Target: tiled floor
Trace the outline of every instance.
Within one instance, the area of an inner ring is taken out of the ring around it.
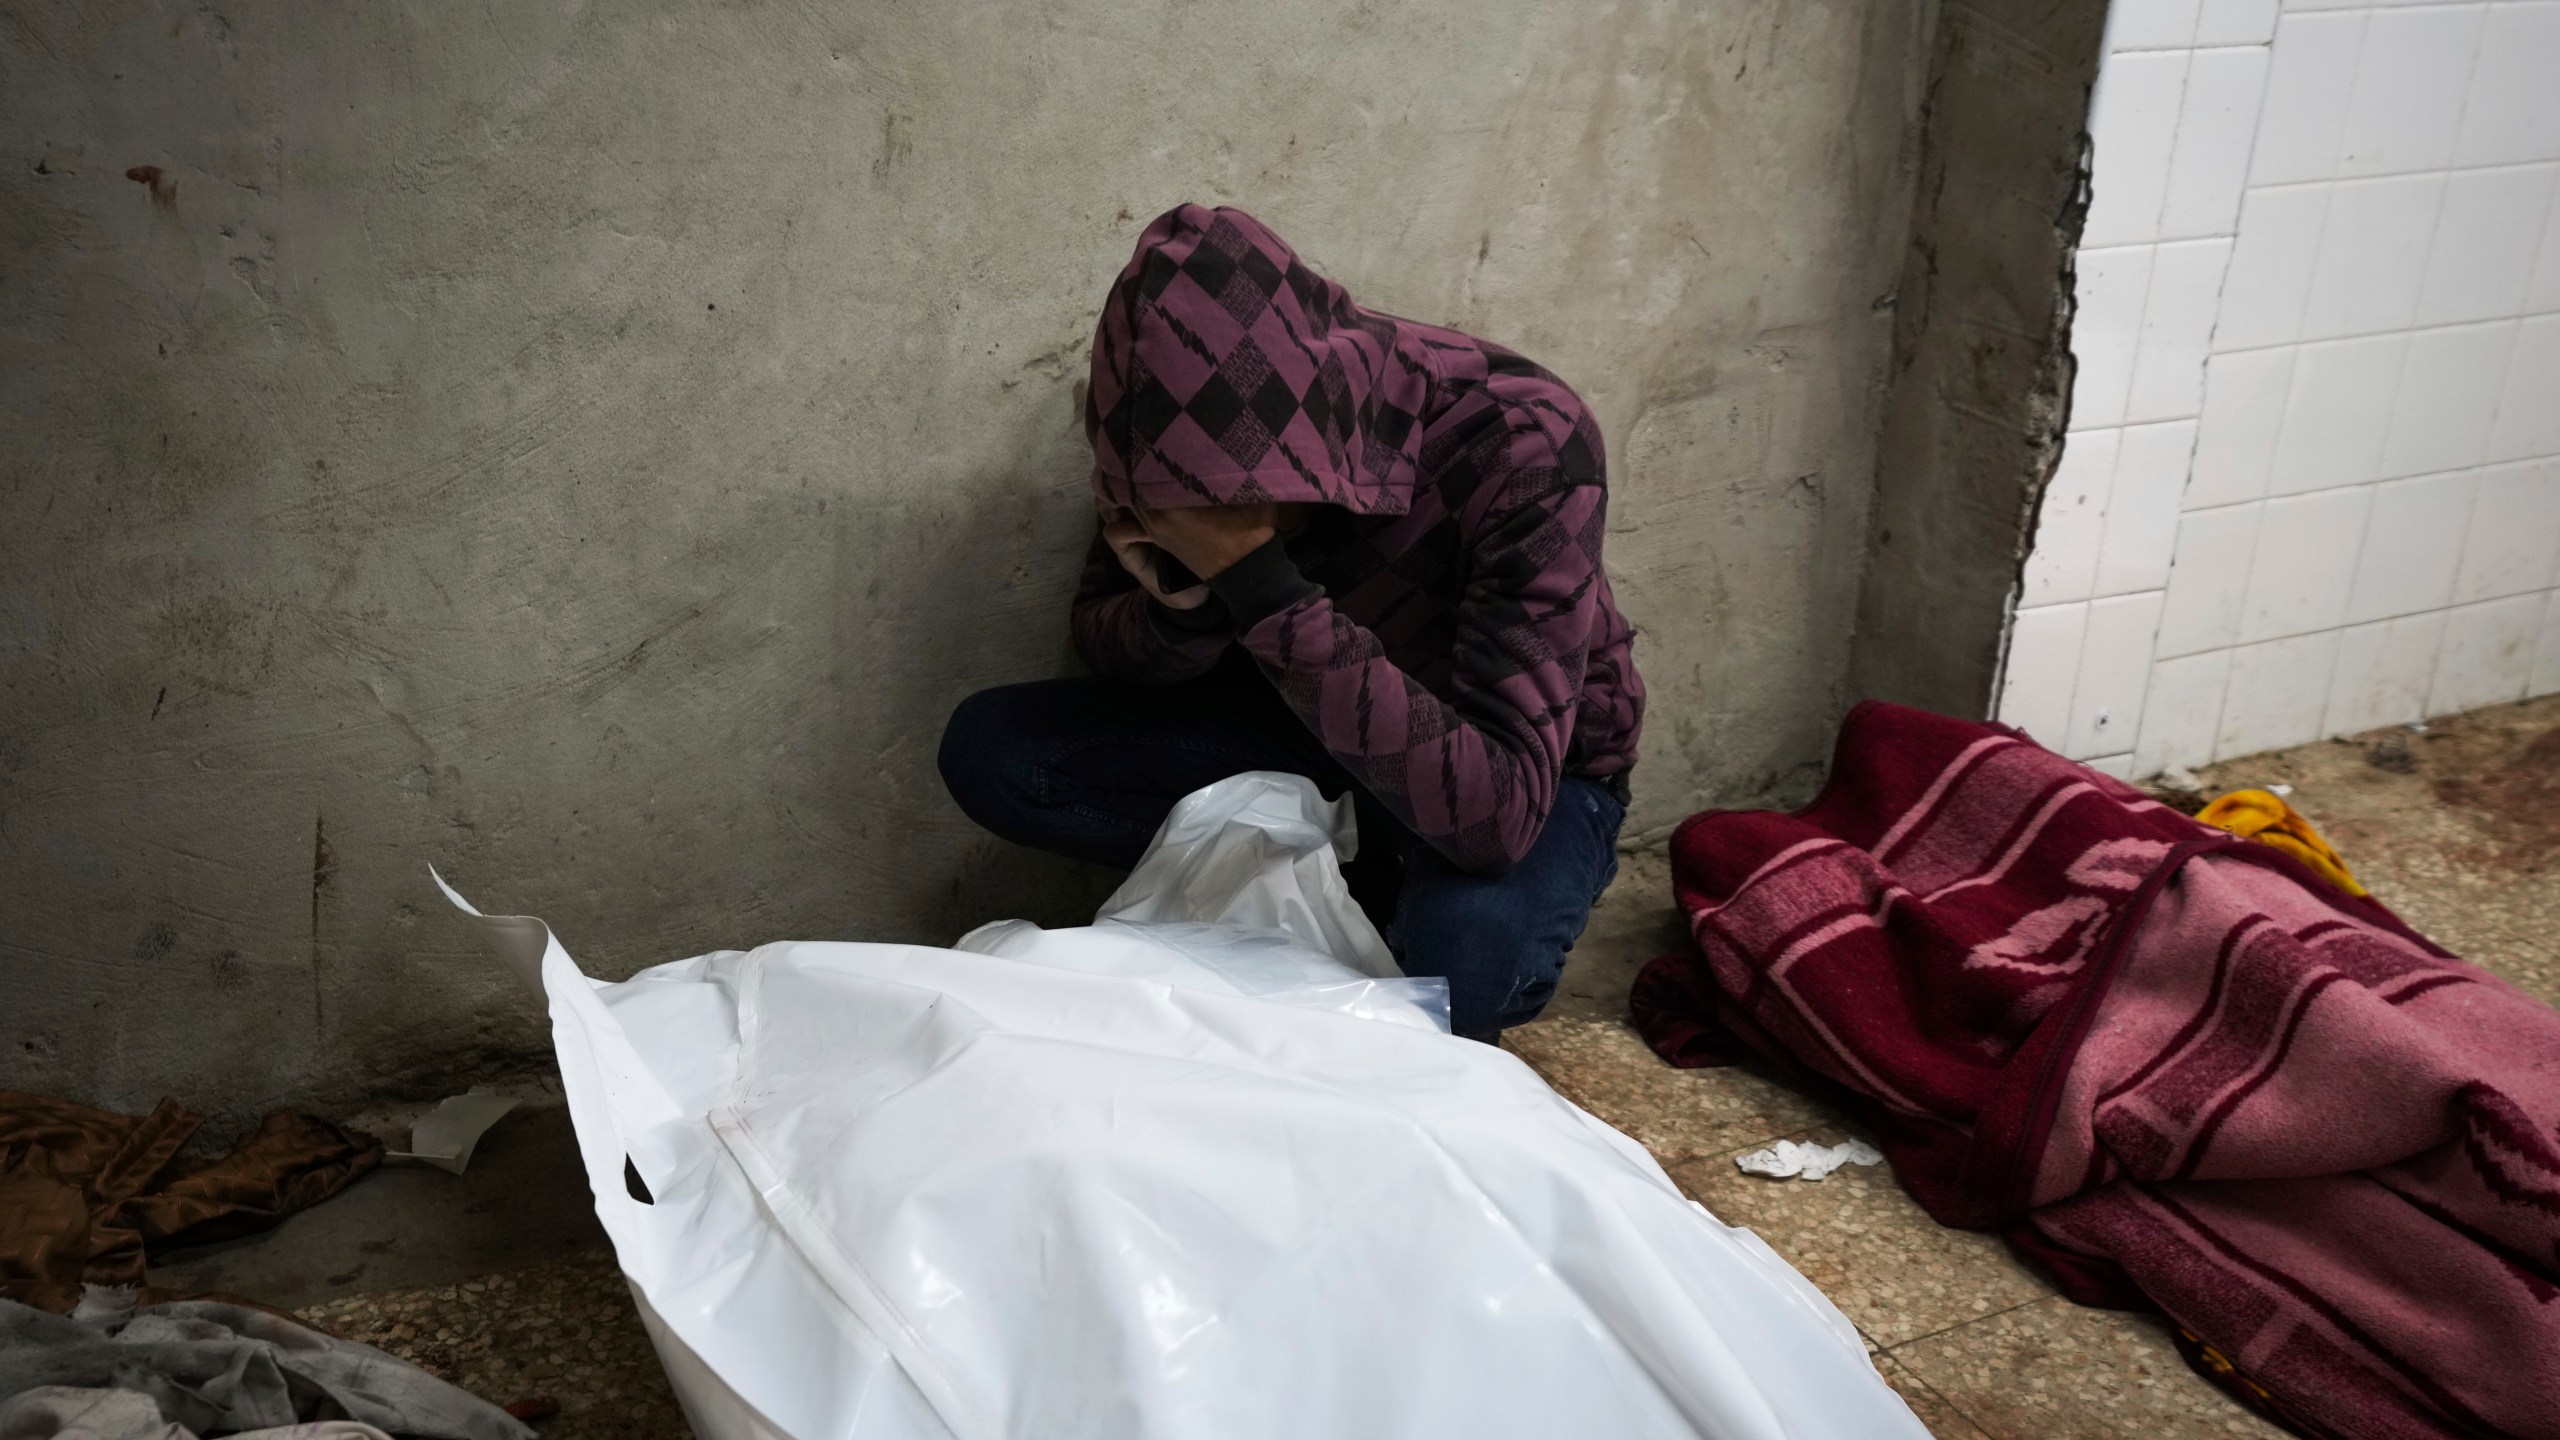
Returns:
[[[2083,1309],[2064,1300],[1993,1237],[1940,1227],[1902,1191],[1885,1168],[1844,1167],[1819,1183],[1753,1178],[1735,1167],[1735,1157],[1781,1138],[1833,1141],[1851,1134],[1825,1108],[1745,1069],[1678,1071],[1662,1065],[1615,1016],[1558,1015],[1508,1036],[1508,1042],[1567,1096],[1647,1144],[1686,1191],[1725,1222],[1751,1228],[1832,1298],[1879,1352],[1879,1367],[1937,1436],[1957,1440],[2082,1440],[2139,1436],[2149,1440],[2234,1435],[2282,1434],[2238,1409],[2189,1373],[2159,1323],[2144,1317]]]
[[[1754,1229],[1835,1300],[1878,1350],[1877,1365],[1936,1435],[1952,1440],[2171,1440],[2279,1434],[2234,1406],[2187,1371],[2156,1321],[2072,1306],[1991,1238],[1935,1226],[1881,1169],[1846,1168],[1820,1183],[1755,1179],[1736,1170],[1732,1157],[1781,1137],[1832,1139],[1844,1133],[1826,1108],[1749,1069],[1674,1071],[1650,1056],[1623,1022],[1626,987],[1642,961],[1680,942],[1659,855],[1631,857],[1579,950],[1551,1014],[1509,1041],[1561,1091],[1649,1146],[1683,1188],[1723,1219]],[[2426,733],[2396,731],[2223,764],[2205,777],[2215,790],[2284,782],[2372,888],[2420,928],[2546,999],[2560,1001],[2560,697],[2444,721]],[[543,1430],[550,1440],[683,1435],[684,1429],[608,1255],[590,1252],[449,1284],[339,1297],[304,1312],[330,1328],[404,1354],[498,1401],[548,1393],[563,1409]]]
[[[304,1308],[301,1317],[335,1334],[390,1351],[498,1404],[546,1396],[559,1402],[560,1414],[538,1427],[546,1440],[674,1440],[692,1433],[680,1413],[609,1250],[583,1249],[564,1259],[506,1270],[458,1283],[345,1297]]]

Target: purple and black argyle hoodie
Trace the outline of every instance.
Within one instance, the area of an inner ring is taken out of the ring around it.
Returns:
[[[1582,400],[1556,376],[1499,345],[1360,307],[1259,222],[1240,211],[1183,205],[1149,224],[1108,296],[1093,344],[1087,416],[1096,494],[1108,504],[1152,507],[1304,501],[1325,507],[1305,530],[1212,579],[1222,603],[1207,612],[1174,612],[1152,600],[1096,537],[1073,610],[1074,640],[1097,674],[1164,684],[1206,673],[1232,643],[1249,652],[1328,749],[1415,833],[1463,870],[1496,874],[1520,860],[1542,831],[1564,774],[1606,780],[1633,765],[1645,696],[1602,564],[1606,498],[1601,433]]]

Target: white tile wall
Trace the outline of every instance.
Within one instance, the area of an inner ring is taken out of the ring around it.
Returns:
[[[2529,682],[2529,694],[2536,697],[2560,692],[2560,590],[2550,593],[2541,625],[2539,643]]]
[[[2077,280],[2076,377],[2064,461],[2047,493],[2014,620],[1997,713],[2092,767],[2131,776],[2560,690],[2560,0],[2116,0],[2091,125],[2096,167]]]
[[[2406,329],[2413,321],[2445,185],[2443,173],[2428,173],[2339,182],[2334,186],[2312,273],[2302,327],[2304,338],[2317,339]]]
[[[2303,317],[2313,272],[2311,258],[2316,254],[2327,218],[2331,189],[2326,183],[2252,189],[2244,195],[2234,256],[2216,329],[2215,350],[2242,350],[2289,343],[2301,338]]]
[[[2555,193],[2551,210],[2545,215],[2538,255],[2524,301],[2524,312],[2537,314],[2560,310],[2560,182],[2555,182]]]
[[[2341,139],[2339,174],[2376,175],[2440,169],[2449,164],[2463,112],[2463,100],[2487,7],[2479,5],[2376,10],[2369,16]]]
[[[2454,158],[2456,164],[2479,165],[2538,161],[2560,156],[2560,107],[2552,103],[2554,76],[2560,76],[2560,2],[2493,5],[2485,27],[2478,65],[2472,76]]]
[[[2163,49],[2184,50],[2192,46],[2200,8],[2199,0],[2121,0],[2109,10],[2106,41],[2110,53]]]
[[[2301,744],[2318,738],[2325,712],[2327,695],[2341,636],[2338,630],[2329,630],[2234,649],[2231,653],[2232,679],[2228,682],[2216,740],[2217,755],[2244,755]]]
[[[2348,628],[2342,633],[2322,728],[2332,734],[2350,734],[2394,724],[2407,724],[2423,718],[2445,626],[2445,612],[2438,611]]]
[[[2330,178],[2334,174],[2366,24],[2364,11],[2341,13],[2288,13],[2280,20],[2274,39],[2267,93],[2256,127],[2250,176],[2252,185],[2279,185],[2295,181]],[[2112,55],[2101,69],[2113,68]]]
[[[2519,329],[2488,450],[2491,460],[2520,459],[2560,453],[2560,313],[2527,319]]]
[[[2544,164],[2453,172],[2449,175],[2416,316],[2421,325],[2444,325],[2521,313],[2560,165]],[[2560,76],[2554,76],[2555,90],[2560,90]]]
[[[2218,728],[2233,651],[2225,648],[2163,661],[2153,667],[2135,752],[2134,769],[2138,775],[2153,775],[2170,764],[2199,764],[2215,755]]]
[[[2078,369],[2072,397],[2073,424],[2094,427],[2117,425],[2123,421],[2152,266],[2153,247],[2147,245],[2104,249],[2084,249],[2077,259],[2077,311],[2073,328]]]
[[[2115,428],[2075,434],[2065,448],[2042,502],[2035,545],[2023,570],[2021,607],[2035,607],[2091,597],[2107,521],[2107,505],[2121,432]]]
[[[2523,595],[2453,609],[2445,613],[2445,634],[2436,664],[2429,704],[2430,713],[2445,713],[2522,699],[2527,689],[2538,627],[2548,601],[2545,595]]]
[[[2479,490],[2470,519],[2452,597],[2455,603],[2470,603],[2560,586],[2560,460],[2544,460],[2492,467],[2479,473]]]
[[[2293,381],[2269,474],[2268,493],[2281,496],[2358,484],[2378,476],[2397,386],[2407,356],[2408,338],[2404,332],[2302,346],[2296,354]]]
[[[2078,759],[2130,751],[2133,743],[2151,667],[2112,663],[2119,655],[2149,654],[2161,609],[2161,590],[2095,600],[2089,604],[2063,753]]]
[[[2105,64],[2093,99],[2090,127],[2093,146],[2107,148],[2116,158],[2102,177],[2093,174],[2091,200],[2082,237],[2084,246],[2105,246],[2156,238],[2189,62],[2187,50],[2127,54]]]
[[[2179,519],[2178,492],[2191,459],[2197,422],[2183,420],[2127,427],[2121,431],[2102,544],[2091,594],[2102,597],[2162,589],[2169,578]]]
[[[2203,509],[2260,498],[2267,487],[2293,377],[2295,350],[2289,346],[2211,356],[2206,369],[2205,400],[2193,472],[2183,501],[2188,509]]]
[[[2277,0],[2203,0],[2199,13],[2195,41],[2198,46],[2237,46],[2264,47],[2272,37],[2278,18]],[[2243,117],[2243,125],[2253,122],[2254,116]]]
[[[2188,513],[2180,517],[2172,584],[2168,588],[2155,654],[2162,659],[2227,649],[2238,640],[2242,604],[2247,592],[2263,506],[2254,503]]]
[[[2512,320],[2420,331],[2411,333],[2378,471],[2384,478],[2417,475],[2479,464],[2490,438],[2518,328]]]
[[[2242,610],[2239,639],[2243,644],[2336,627],[2344,623],[2374,489],[2360,486],[2266,501]]]
[[[2126,406],[2126,420],[2136,422],[2191,418],[2199,414],[2206,358],[2225,267],[2233,244],[2228,237],[2160,244],[2155,250]]]
[[[2451,603],[2479,478],[2471,473],[2453,473],[2375,486],[2345,619],[2350,625],[2443,609]]]
[[[2247,173],[2251,127],[2265,82],[2267,50],[2261,43],[2195,51],[2188,69],[2171,157],[2164,183],[2158,231],[2166,239],[2235,235],[2236,219]]]
[[[2018,611],[2012,621],[1998,713],[2005,722],[2019,728],[2049,747],[2061,748],[2069,728],[2072,702],[2088,608],[2086,601]]]

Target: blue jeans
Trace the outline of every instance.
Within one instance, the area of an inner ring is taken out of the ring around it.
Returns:
[[[1398,822],[1325,749],[1256,669],[1234,654],[1207,677],[1168,686],[1143,686],[1095,678],[1050,680],[984,690],[961,702],[947,725],[938,762],[949,793],[971,819],[1006,840],[1116,869],[1132,867],[1177,800],[1233,773],[1266,769],[1306,775],[1330,798],[1351,790],[1360,826],[1360,852],[1345,877],[1409,974],[1449,979],[1454,1032],[1484,1041],[1535,1017],[1547,1003],[1592,906],[1616,873],[1615,843],[1625,810],[1608,786],[1571,776],[1562,780],[1549,821],[1527,855],[1507,873],[1492,878],[1460,872]]]

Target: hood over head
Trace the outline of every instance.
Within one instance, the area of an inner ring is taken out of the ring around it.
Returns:
[[[1148,225],[1109,294],[1093,341],[1085,425],[1094,455],[1093,489],[1108,504],[1149,508],[1313,501],[1371,515],[1399,515],[1410,508],[1424,410],[1433,386],[1426,355],[1407,323],[1357,306],[1342,287],[1309,270],[1277,235],[1243,211],[1185,204]]]

